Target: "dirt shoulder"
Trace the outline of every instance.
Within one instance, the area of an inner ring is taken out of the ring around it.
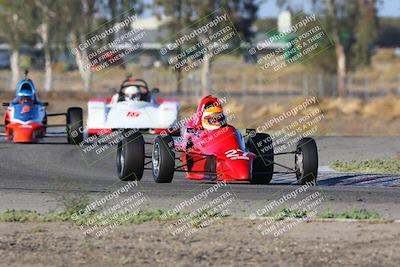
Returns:
[[[225,219],[216,222],[205,229],[201,229],[187,240],[179,236],[172,236],[168,229],[171,222],[151,222],[138,225],[119,226],[111,233],[102,237],[85,237],[77,227],[67,223],[0,223],[0,250],[1,266],[162,266],[318,266],[400,266],[400,228],[398,223],[333,222],[302,222],[277,238],[272,235],[264,235],[258,230],[261,220],[245,220]]]

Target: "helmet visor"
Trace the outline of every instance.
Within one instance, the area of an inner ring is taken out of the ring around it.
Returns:
[[[225,117],[223,113],[212,113],[204,116],[204,122],[208,124],[208,125],[215,126],[221,126],[225,125]]]

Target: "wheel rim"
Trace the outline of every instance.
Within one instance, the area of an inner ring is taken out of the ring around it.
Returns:
[[[121,148],[120,159],[121,169],[120,173],[123,174],[124,170],[124,161],[125,163],[124,154],[124,150],[125,149]]]
[[[156,177],[157,177],[159,173],[160,163],[160,150],[159,145],[160,144],[156,143],[153,150],[152,156],[152,160],[153,172]]]
[[[297,173],[298,173],[300,177],[297,178],[299,178],[303,175],[304,171],[303,162],[303,154],[301,150],[299,150],[295,155],[295,163],[297,171]]]
[[[124,154],[124,148],[123,142],[120,142],[118,145],[117,155],[118,163],[118,169],[119,175],[121,178],[124,172],[124,161],[125,163]]]

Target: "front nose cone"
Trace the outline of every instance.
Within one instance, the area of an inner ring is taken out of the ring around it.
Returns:
[[[251,171],[251,161],[249,160],[227,160],[226,163],[227,168],[228,167],[229,171],[227,174],[227,180],[240,181],[247,181],[250,179]]]

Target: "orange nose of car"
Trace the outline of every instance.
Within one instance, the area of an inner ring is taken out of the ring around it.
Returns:
[[[9,139],[13,141],[15,143],[32,143],[37,142],[39,137],[45,133],[45,129],[42,124],[38,123],[21,124],[19,123],[11,123],[7,126],[7,130],[9,134]]]

